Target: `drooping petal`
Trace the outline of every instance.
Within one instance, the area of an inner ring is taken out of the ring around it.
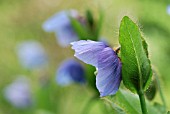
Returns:
[[[85,83],[84,69],[80,63],[72,59],[68,60],[67,60],[63,62],[60,66],[57,71],[57,75],[56,80],[59,85],[64,86],[68,85],[74,82],[79,83]]]
[[[99,54],[104,48],[109,47],[102,42],[98,42],[89,40],[85,41],[87,40],[80,40],[82,41],[73,42],[71,43],[72,47],[73,50],[74,48],[75,52],[74,56],[86,63],[92,65],[96,67],[98,67],[98,60]]]
[[[82,40],[84,41],[80,41],[71,43],[73,45],[72,48],[73,49],[75,50],[75,56],[79,59],[88,64],[95,66],[98,71],[98,73],[96,77],[96,84],[98,91],[99,89],[100,95],[101,97],[109,95],[114,95],[117,91],[120,85],[121,79],[121,63],[116,53],[113,49],[106,45],[105,43],[101,42],[89,41],[91,40],[86,41]]]
[[[96,77],[96,84],[98,91],[99,89],[100,95],[101,97],[109,95],[112,95],[116,93],[120,85],[121,79],[121,64],[119,59],[114,51],[109,47],[108,47],[104,49],[99,53],[98,64],[98,73]]]

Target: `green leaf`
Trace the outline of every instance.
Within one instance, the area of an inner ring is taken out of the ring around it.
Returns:
[[[120,111],[121,108],[121,112],[117,114],[122,114],[120,113],[127,114],[142,114],[141,107],[140,109],[140,104],[138,96],[127,91],[120,89],[119,90],[116,95],[111,97],[112,96],[105,97],[104,100],[109,103],[111,107],[115,110],[115,104],[117,109],[118,106]],[[146,102],[146,103],[148,110],[148,114],[162,114],[158,109],[153,106],[148,102]]]
[[[100,11],[99,18],[98,20],[95,20],[91,11],[89,10],[87,10],[86,14],[87,22],[88,22],[87,25],[88,23],[87,30],[88,32],[91,40],[97,41],[99,39],[100,33],[102,27],[103,17],[103,13],[104,12]]]
[[[87,40],[88,35],[87,30],[85,27],[86,26],[84,26],[77,20],[71,17],[70,16],[70,20],[73,27],[76,32],[82,41],[83,40]]]
[[[146,90],[148,87],[150,83],[152,75],[151,65],[146,53],[147,47],[146,42],[143,40],[142,39],[141,34],[138,27],[129,17],[126,16],[122,19],[119,32],[119,40],[121,47],[120,51],[121,51],[122,72],[122,78],[125,86],[134,93],[139,92],[139,90]]]
[[[93,28],[94,24],[94,19],[91,11],[89,10],[87,10],[86,13],[86,18],[88,23],[91,28]]]
[[[94,33],[97,40],[99,38],[101,29],[102,28],[103,18],[103,13],[104,12],[100,11],[100,15],[95,28],[95,33]]]
[[[152,100],[155,98],[157,91],[157,84],[155,79],[154,78],[151,82],[151,83],[146,91],[145,90],[145,95],[147,99],[151,101]]]
[[[96,73],[96,68],[93,66],[86,64],[85,65],[85,73],[86,79],[88,83],[88,84],[95,92],[96,96],[99,96],[99,93],[96,87],[96,77],[94,73],[95,71]]]
[[[103,20],[103,14],[101,11],[100,14],[98,21],[95,22],[95,18],[94,20],[93,15],[91,11],[89,10],[87,10],[86,15],[86,19],[87,23],[83,25],[76,19],[71,17],[70,18],[71,23],[75,31],[80,38],[80,40],[85,40],[89,39],[92,40],[97,41],[100,35],[100,32]]]
[[[141,37],[142,41],[142,44],[144,49],[147,56],[148,57],[149,56],[148,49],[148,45],[143,37]]]

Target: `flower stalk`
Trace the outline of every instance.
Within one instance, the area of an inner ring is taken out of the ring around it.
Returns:
[[[143,90],[140,90],[138,93],[140,101],[142,113],[144,114],[148,114],[148,112],[146,106],[145,98]]]

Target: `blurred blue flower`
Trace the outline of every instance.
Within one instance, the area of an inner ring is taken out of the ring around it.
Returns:
[[[101,42],[97,42],[89,40],[85,41],[86,40],[80,40],[82,41],[73,42],[71,43],[72,47],[75,51],[75,55],[74,56],[86,63],[91,65],[95,66],[98,72],[96,78],[96,86],[100,93],[100,97],[103,97],[109,95],[114,95],[117,91],[120,85],[121,79],[121,67],[122,69],[121,63],[116,53],[113,49],[106,45],[105,43]]]
[[[84,84],[85,82],[85,74],[84,69],[80,63],[73,59],[69,59],[69,60],[64,61],[59,67],[57,70],[56,75],[56,80],[59,85],[64,86],[68,85],[75,82],[77,83]]]
[[[77,19],[79,18],[78,12],[75,10],[71,10],[67,11],[62,11],[57,13],[53,16],[48,19],[48,20],[44,22],[43,27],[43,29],[47,32],[55,32],[56,38],[59,44],[64,47],[69,45],[71,43],[69,42],[77,41],[79,39],[72,26],[70,20],[69,16]]]
[[[20,43],[17,47],[17,52],[19,59],[20,62],[22,66],[28,69],[42,68],[43,67],[47,65],[48,61],[47,56],[44,50],[44,49],[40,43],[35,41],[27,41]]]
[[[17,78],[14,82],[7,86],[4,90],[4,97],[13,105],[18,108],[25,108],[31,105],[32,104],[32,100],[31,95],[29,82],[27,78],[23,77],[18,77],[20,78]]]
[[[170,5],[167,6],[167,12],[169,16],[170,14]]]

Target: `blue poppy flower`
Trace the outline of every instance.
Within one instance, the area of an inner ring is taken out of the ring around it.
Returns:
[[[84,69],[81,64],[73,59],[69,59],[69,60],[64,61],[59,67],[57,70],[56,75],[56,80],[59,85],[64,86],[68,85],[75,82],[78,83],[82,84],[85,83],[85,74]]]
[[[41,44],[35,41],[27,41],[20,43],[17,47],[17,52],[19,59],[20,62],[22,66],[28,69],[40,68],[45,66],[48,63],[47,56],[44,49]]]
[[[25,108],[31,105],[32,103],[31,93],[30,88],[29,82],[27,78],[23,77],[20,77],[18,78],[12,83],[6,87],[5,86],[4,93],[4,97],[13,105],[18,108]]]
[[[71,43],[72,47],[75,51],[75,55],[74,56],[86,63],[91,65],[95,66],[98,72],[96,78],[96,86],[100,93],[100,97],[103,97],[109,95],[114,95],[117,91],[120,85],[121,79],[121,68],[122,66],[120,61],[115,51],[103,42],[98,42],[89,40],[85,41],[86,40],[80,40],[82,41],[73,42]]]
[[[64,47],[69,45],[71,43],[69,42],[77,41],[79,39],[77,35],[72,26],[69,16],[73,17],[74,18],[78,19],[79,15],[78,15],[77,11],[73,10],[68,10],[70,11],[62,11],[49,18],[45,23],[44,21],[43,28],[46,32],[54,32],[56,36],[56,38],[59,44]]]

